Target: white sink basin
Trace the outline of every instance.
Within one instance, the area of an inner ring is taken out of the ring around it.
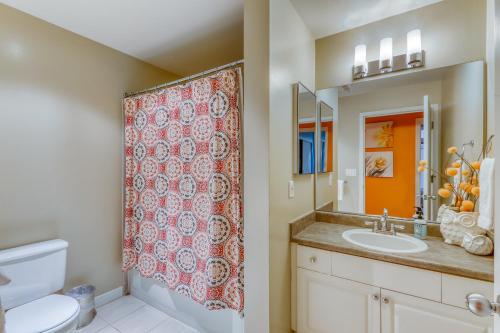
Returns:
[[[344,232],[342,236],[346,241],[362,247],[383,252],[398,253],[417,253],[427,250],[427,244],[421,240],[404,234],[397,234],[396,236],[377,233],[374,232],[369,229],[352,229]]]

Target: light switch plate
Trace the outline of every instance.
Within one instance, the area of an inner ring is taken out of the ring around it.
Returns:
[[[294,181],[292,180],[291,179],[288,183],[288,195],[289,199],[290,199],[294,198],[295,194]]]
[[[345,169],[345,175],[349,177],[356,177],[357,175],[357,169]]]

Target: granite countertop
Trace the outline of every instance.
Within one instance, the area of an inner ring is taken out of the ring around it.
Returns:
[[[368,249],[355,245],[343,239],[342,234],[345,230],[360,228],[352,225],[346,225],[327,222],[313,222],[301,230],[291,236],[291,241],[301,245],[373,259],[398,264],[455,275],[470,278],[493,282],[494,267],[493,260],[493,256],[478,256],[467,253],[464,249],[458,246],[449,245],[443,242],[442,238],[438,237],[429,237],[424,240],[429,247],[426,251],[419,253],[407,253],[403,254],[389,253]]]

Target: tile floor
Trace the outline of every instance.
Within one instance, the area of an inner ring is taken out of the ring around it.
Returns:
[[[199,333],[194,329],[189,327],[177,320],[156,309],[140,300],[132,296],[125,296],[98,308],[97,309],[97,315],[94,319],[91,324],[77,331],[77,333],[171,333]]]

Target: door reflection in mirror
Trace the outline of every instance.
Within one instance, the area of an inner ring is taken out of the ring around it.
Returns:
[[[293,85],[293,96],[294,100],[293,107],[293,117],[294,122],[293,127],[293,166],[294,174],[314,174],[316,171],[316,128],[317,124],[316,119],[316,95],[300,82]]]
[[[312,123],[313,127],[309,128],[302,128],[299,124],[299,174],[310,174],[315,172],[315,136],[314,127],[315,123]]]
[[[365,161],[365,181],[364,192],[359,195],[364,196],[365,206],[364,210],[365,214],[380,215],[386,207],[392,215],[400,217],[411,218],[414,212],[416,192],[420,185],[420,181],[416,182],[420,175],[415,168],[420,157],[420,143],[417,139],[417,127],[424,117],[423,112],[416,112],[412,109],[407,110],[401,109],[399,110],[375,111],[366,116],[362,113],[360,117],[364,117],[365,131],[365,148],[361,148]],[[372,132],[378,139],[378,145],[370,144]],[[383,193],[391,193],[392,197],[389,201]]]
[[[318,172],[324,173],[333,171],[333,161],[334,149],[333,145],[334,137],[334,118],[333,108],[324,102],[322,100],[319,104],[319,123],[320,131],[318,148],[319,152],[319,168]]]

